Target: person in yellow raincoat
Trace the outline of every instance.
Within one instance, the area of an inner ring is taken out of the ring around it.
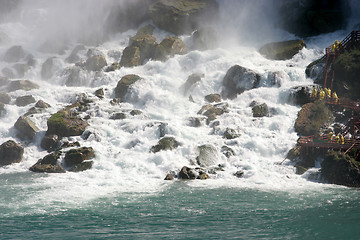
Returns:
[[[339,134],[339,142],[342,144],[344,144],[344,138],[342,134]]]
[[[317,97],[317,91],[316,87],[313,87],[312,93],[312,97],[315,98]]]
[[[325,88],[325,90],[326,98],[331,99],[331,89]]]
[[[332,100],[336,103],[338,103],[339,100],[337,95],[335,91],[333,91],[332,94]]]
[[[319,93],[319,99],[322,100],[324,99],[325,95],[325,93],[323,89],[321,89]]]

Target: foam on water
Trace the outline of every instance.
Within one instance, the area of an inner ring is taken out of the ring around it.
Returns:
[[[305,177],[296,175],[293,165],[288,160],[282,165],[276,164],[283,160],[287,153],[296,143],[298,137],[294,130],[294,123],[300,107],[286,104],[290,88],[294,86],[312,84],[312,80],[305,77],[305,66],[322,55],[322,49],[335,36],[340,40],[346,33],[341,31],[311,39],[307,47],[291,59],[286,61],[273,61],[265,59],[257,51],[259,41],[255,45],[225,47],[204,51],[192,51],[185,55],[174,57],[165,62],[148,61],[145,65],[131,68],[124,68],[110,73],[84,73],[81,85],[74,87],[66,87],[63,69],[72,66],[64,61],[77,42],[70,42],[65,54],[50,54],[37,51],[26,38],[36,25],[42,23],[49,15],[47,8],[35,6],[26,14],[41,13],[38,20],[27,24],[23,21],[1,23],[0,30],[10,36],[11,42],[0,46],[1,57],[10,46],[21,45],[34,56],[37,62],[36,67],[27,72],[24,78],[36,82],[41,88],[25,92],[21,90],[9,93],[13,100],[0,119],[0,143],[13,139],[18,141],[13,125],[19,116],[27,112],[29,107],[18,107],[14,105],[14,98],[27,94],[32,94],[36,100],[43,100],[53,106],[43,112],[35,115],[31,118],[41,130],[32,142],[21,142],[25,147],[24,160],[20,163],[0,168],[0,179],[10,179],[5,188],[22,189],[23,195],[14,197],[18,201],[6,206],[15,209],[20,205],[42,210],[62,204],[75,205],[96,198],[111,196],[118,193],[137,192],[150,193],[158,191],[174,183],[162,181],[168,172],[191,164],[196,155],[195,150],[197,146],[204,144],[213,144],[218,150],[225,144],[230,145],[236,154],[228,159],[219,153],[218,163],[224,166],[225,171],[219,172],[213,179],[185,183],[193,186],[210,188],[227,187],[285,190],[315,188],[321,189],[324,185],[309,180]],[[73,141],[79,141],[82,146],[92,146],[96,154],[93,169],[84,172],[59,174],[41,174],[29,173],[29,167],[48,153],[39,147],[47,129],[46,120],[55,112],[83,97],[95,100],[86,114],[91,115],[88,130],[92,133],[86,141],[81,136],[69,138]],[[196,116],[201,107],[205,104],[204,95],[220,92],[223,78],[229,68],[236,64],[249,68],[261,74],[261,87],[247,91],[232,100],[225,100],[229,105],[229,113],[218,117],[220,125],[214,128],[205,124],[201,127],[195,128],[186,125],[187,118]],[[104,53],[109,63],[119,60],[115,53],[120,53],[127,45],[129,37],[136,33],[136,29],[132,29],[96,46],[96,49]],[[135,84],[127,98],[128,102],[113,106],[108,103],[114,96],[113,90],[120,78],[127,74],[137,74],[143,78]],[[160,134],[157,127],[163,123],[166,136],[174,136],[182,145],[175,150],[150,153],[150,148],[158,142]],[[40,80],[41,64],[48,58],[56,55],[59,63],[55,75],[47,82]],[[253,118],[250,104],[253,100],[266,103],[277,112],[272,117]],[[189,101],[189,94],[184,95],[183,86],[188,76],[193,73],[201,73],[205,76],[191,91],[194,102]],[[238,128],[242,137],[232,140],[227,140],[222,137],[226,127]],[[270,87],[268,81],[268,73],[281,71],[281,87]],[[113,113],[125,111],[128,117],[123,120],[108,119]],[[96,98],[93,93],[101,86],[105,91],[105,98],[101,100]],[[158,40],[162,40],[167,33],[156,29],[155,34]],[[142,115],[132,116],[128,113],[133,109],[142,110]],[[239,170],[244,171],[244,178],[237,178],[232,174]],[[0,69],[10,65],[0,61]],[[290,34],[284,34],[282,40],[289,39]],[[24,181],[14,180],[23,176]],[[80,55],[85,58],[86,49]],[[95,46],[86,46],[87,49]],[[185,39],[189,36],[181,36]]]

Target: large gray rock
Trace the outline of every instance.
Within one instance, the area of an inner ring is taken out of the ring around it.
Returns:
[[[156,46],[155,52],[154,59],[162,61],[166,61],[169,57],[173,57],[175,55],[182,55],[187,53],[188,51],[185,44],[184,43],[180,38],[176,37],[165,37],[160,44]]]
[[[14,163],[18,163],[22,161],[24,151],[24,147],[18,144],[11,140],[9,140],[1,145],[0,146],[0,166],[10,165],[10,164]]]
[[[263,104],[258,104],[252,107],[253,118],[254,117],[262,117],[269,116],[269,109],[266,103],[261,103]]]
[[[27,117],[24,116],[20,116],[14,125],[15,127],[19,132],[19,137],[22,139],[28,138],[31,140],[39,130],[33,121]]]
[[[89,57],[85,63],[85,68],[89,71],[100,71],[103,67],[107,66],[107,62],[105,58],[105,56],[101,55],[97,55]]]
[[[261,79],[261,76],[252,70],[249,69],[238,65],[233,65],[227,72],[223,80],[223,88],[224,86],[222,93],[223,98],[235,98],[237,94],[240,94],[247,90],[249,90],[258,87]]]
[[[120,66],[126,67],[130,67],[137,66],[141,65],[141,57],[140,48],[135,46],[129,46],[124,49],[120,62]]]
[[[23,90],[28,91],[33,89],[37,89],[40,88],[39,85],[36,84],[29,80],[13,80],[15,81],[10,81],[7,87],[9,92],[20,90]]]
[[[21,59],[25,57],[25,52],[22,47],[23,46],[14,46],[10,48],[5,52],[5,54],[3,60],[6,62],[17,62],[21,60]]]
[[[180,146],[180,144],[175,138],[171,137],[163,137],[163,138],[159,140],[160,141],[156,145],[151,148],[151,152],[155,153],[164,150],[172,150]]]
[[[143,64],[145,60],[150,59],[154,57],[154,53],[158,43],[155,37],[151,35],[147,34],[147,35],[142,34],[140,35],[135,37],[131,39],[131,46],[134,47],[138,47],[140,51],[140,63]]]
[[[179,0],[175,1],[171,0],[159,0],[154,4],[150,6],[149,11],[150,16],[153,21],[158,27],[175,34],[180,35],[185,33],[189,33],[193,31],[197,28],[203,23],[210,25],[213,20],[215,20],[218,12],[218,6],[215,0]]]
[[[290,40],[288,41],[269,43],[260,48],[259,52],[267,58],[269,59],[276,60],[285,60],[290,59],[302,49],[307,46],[303,40]]]
[[[38,160],[37,163],[32,166],[29,170],[34,172],[43,173],[64,173],[66,172],[64,168],[59,164],[59,160],[61,156],[61,152],[60,151],[56,151],[47,155],[43,158]]]
[[[116,98],[120,98],[123,101],[126,94],[131,86],[132,85],[136,82],[141,79],[138,75],[130,74],[131,75],[126,75],[123,77],[121,79],[118,83],[114,91],[115,91],[115,96]]]
[[[62,74],[66,80],[65,85],[68,86],[82,86],[86,80],[86,76],[85,71],[82,67],[78,66],[72,66],[65,69]]]
[[[18,106],[25,106],[36,102],[35,98],[31,95],[24,95],[26,96],[21,96],[16,98],[15,103]]]

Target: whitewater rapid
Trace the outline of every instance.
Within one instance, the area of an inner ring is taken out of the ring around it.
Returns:
[[[111,72],[86,72],[81,78],[81,85],[74,87],[65,86],[64,68],[74,66],[65,61],[77,43],[70,42],[62,54],[40,52],[30,35],[38,22],[27,23],[23,18],[22,21],[1,23],[0,30],[9,36],[9,41],[0,45],[0,54],[1,58],[9,47],[20,44],[36,61],[36,65],[27,72],[23,78],[37,83],[41,88],[28,91],[19,90],[9,93],[12,99],[5,107],[5,111],[0,118],[0,143],[13,139],[25,146],[24,158],[22,162],[0,168],[0,175],[10,179],[9,188],[22,189],[24,194],[16,199],[32,208],[55,204],[59,201],[75,205],[91,199],[105,197],[121,193],[154,193],[178,181],[163,181],[168,171],[178,171],[184,166],[191,166],[196,156],[196,147],[205,144],[214,145],[219,151],[224,144],[234,149],[235,155],[227,158],[219,152],[218,163],[225,168],[206,181],[185,181],[184,184],[208,188],[227,187],[250,188],[266,190],[284,190],[316,188],[322,188],[323,184],[295,174],[294,164],[287,160],[280,166],[287,153],[296,143],[298,136],[294,130],[294,124],[300,107],[288,103],[290,87],[310,85],[314,82],[305,76],[305,68],[311,62],[322,56],[324,48],[335,38],[342,39],[346,32],[342,31],[309,39],[306,47],[291,59],[284,61],[275,61],[266,59],[257,52],[258,48],[263,44],[267,43],[267,39],[259,39],[252,45],[248,42],[246,46],[236,43],[204,51],[192,51],[184,55],[178,55],[164,62],[150,60],[142,66],[121,69]],[[92,169],[80,173],[50,174],[31,173],[28,169],[47,153],[39,145],[47,129],[46,121],[53,114],[64,107],[82,98],[91,98],[90,108],[80,116],[90,115],[88,131],[92,133],[85,141],[82,136],[70,137],[69,141],[79,141],[82,146],[93,147],[96,155]],[[187,122],[190,117],[196,117],[197,113],[206,102],[203,98],[209,94],[221,92],[223,78],[229,68],[236,64],[253,70],[261,75],[260,87],[246,91],[232,100],[222,100],[229,104],[229,112],[218,117],[219,126],[206,125],[196,128],[188,126]],[[14,104],[16,97],[29,94],[50,104],[51,108],[30,117],[40,130],[32,142],[20,141],[13,126],[19,116],[27,112],[32,105],[19,107]],[[132,29],[116,35],[97,45],[86,45],[80,56],[85,60],[88,49],[96,49],[105,55],[108,64],[120,60],[121,53],[128,44],[129,37],[136,35],[137,29]],[[135,84],[127,98],[127,102],[113,105],[108,102],[115,96],[113,91],[120,78],[128,74],[138,74],[142,79]],[[182,144],[176,150],[151,153],[149,149],[158,142],[160,135],[158,125],[165,125],[165,135],[173,137]],[[54,76],[46,81],[41,80],[41,65],[48,57],[56,57],[58,64]],[[269,117],[253,118],[250,103],[253,101],[265,103],[276,112]],[[194,101],[189,101],[189,94],[183,94],[183,86],[190,74],[201,73],[205,75],[190,92]],[[231,140],[223,139],[223,134],[227,127],[238,129],[241,137]],[[47,15],[46,9],[35,6],[22,14],[41,13],[38,21],[42,21]],[[273,72],[279,72],[281,87],[271,86],[269,76]],[[154,35],[159,42],[170,34],[155,28]],[[115,112],[124,112],[127,116],[125,120],[113,120],[109,118]],[[276,40],[287,40],[296,37],[288,33],[281,33]],[[96,98],[94,91],[103,87],[105,94],[103,99]],[[134,109],[141,110],[141,115],[132,116],[128,113]],[[234,173],[240,170],[244,172],[244,176],[240,178],[235,177]],[[0,61],[0,69],[11,65]],[[180,36],[186,43],[190,36]]]

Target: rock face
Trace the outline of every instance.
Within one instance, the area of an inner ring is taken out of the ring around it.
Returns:
[[[34,89],[38,89],[39,87],[38,85],[34,83],[29,80],[13,80],[15,81],[10,81],[8,85],[8,91],[11,92],[18,90],[23,90],[28,91]]]
[[[24,151],[24,147],[18,144],[11,140],[10,140],[0,145],[0,166],[10,165],[10,164],[14,163],[18,163],[22,161],[22,159]]]
[[[290,59],[296,54],[303,48],[307,46],[303,40],[291,40],[289,41],[279,42],[269,43],[260,48],[259,52],[267,58],[269,59],[276,60],[285,60]]]
[[[322,175],[329,183],[343,185],[351,187],[360,187],[360,165],[358,161],[348,155],[341,152],[330,151],[325,157],[325,158],[321,165],[322,167],[321,171]]]
[[[259,84],[261,79],[261,76],[253,71],[249,69],[242,67],[238,65],[233,65],[227,72],[223,80],[223,90],[221,94],[223,98],[235,98],[237,94],[240,94],[247,90],[249,90],[258,87]]]
[[[82,120],[73,114],[69,109],[65,109],[57,112],[50,117],[47,122],[48,129],[46,133],[46,135],[56,134],[60,137],[74,136],[78,136],[82,134],[85,130],[85,129],[88,125],[88,123]]]
[[[212,20],[217,16],[218,6],[215,0],[179,0],[175,1],[171,0],[161,0],[150,6],[149,10],[149,14],[154,23],[160,28],[178,35],[191,32],[197,28],[202,21],[208,23]]]
[[[175,138],[171,137],[165,137],[160,140],[159,140],[158,144],[152,147],[150,151],[154,153],[164,150],[172,150],[180,146],[180,144]]]
[[[20,116],[14,125],[15,127],[19,132],[19,136],[21,139],[28,138],[31,140],[39,130],[33,121],[31,121],[28,117],[22,116]]]
[[[314,135],[318,133],[321,127],[327,127],[333,120],[333,115],[323,101],[317,101],[313,103],[304,104],[302,108],[298,114],[298,117],[295,123],[295,131],[300,134],[306,136],[310,135]]]
[[[347,16],[350,11],[349,8],[349,1],[337,0],[332,0],[316,1],[306,0],[304,1],[287,1],[280,10],[280,24],[284,29],[301,37],[307,37],[335,31],[343,28],[346,24]]]
[[[115,91],[115,97],[120,99],[123,100],[128,90],[131,86],[133,84],[139,80],[142,79],[137,75],[132,74],[122,77],[121,79],[118,83],[114,91]]]
[[[172,57],[177,54],[182,55],[187,53],[187,49],[184,43],[180,38],[176,37],[167,37],[158,45],[157,46],[155,52],[154,59],[162,61],[167,61],[168,57]]]

